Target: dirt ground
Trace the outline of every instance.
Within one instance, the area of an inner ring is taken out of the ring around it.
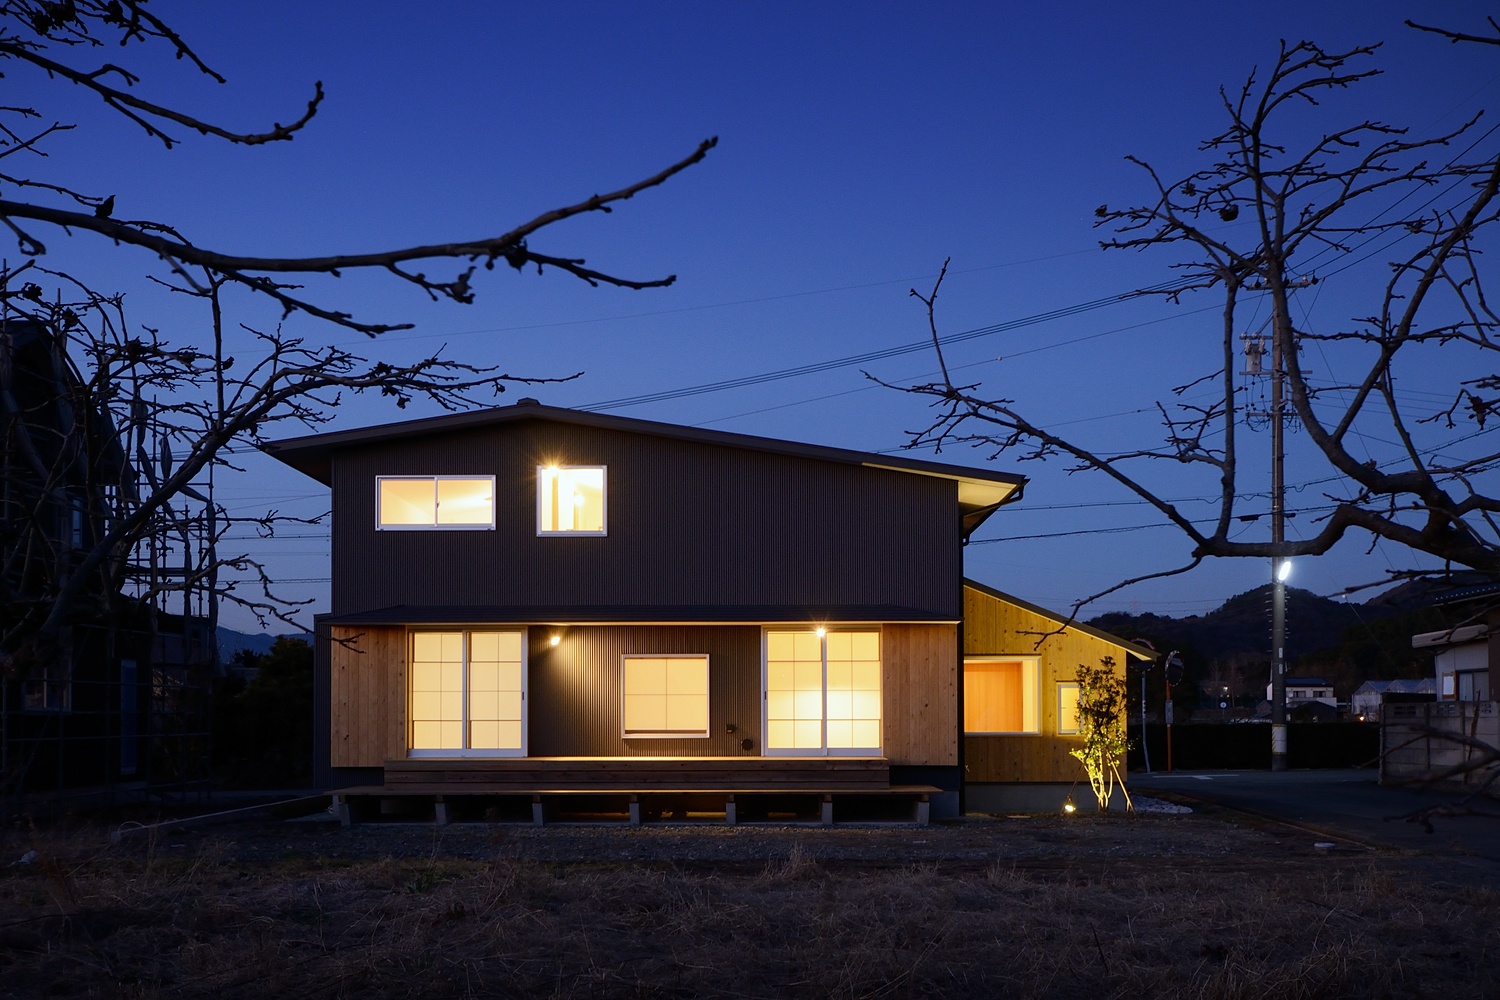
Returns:
[[[166,826],[111,842],[107,830],[15,828],[0,835],[0,997],[690,997],[1380,997],[1492,997],[1500,995],[1500,883],[1494,871],[1459,859],[1326,842],[1311,833],[1226,815],[994,817],[928,827],[572,826],[369,824],[345,830],[325,819],[195,829]]]

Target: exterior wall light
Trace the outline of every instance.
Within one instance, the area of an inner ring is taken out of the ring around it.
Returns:
[[[556,634],[553,634],[550,639],[550,645],[554,647],[558,646],[560,643],[560,635]]]
[[[826,635],[826,628],[820,626],[816,628],[816,635],[821,638]]]

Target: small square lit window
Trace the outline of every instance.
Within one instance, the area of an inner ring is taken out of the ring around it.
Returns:
[[[607,529],[606,466],[539,466],[537,470],[537,522],[539,535],[606,535]]]
[[[627,655],[622,656],[622,702],[623,737],[630,738],[708,737],[709,712],[709,657],[702,654],[672,654],[659,656]]]

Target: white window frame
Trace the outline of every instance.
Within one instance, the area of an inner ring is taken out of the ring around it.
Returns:
[[[1056,692],[1057,731],[1059,735],[1079,735],[1081,731],[1081,721],[1077,707],[1080,702],[1081,688],[1077,680],[1057,681]],[[1066,717],[1064,694],[1066,689],[1071,689],[1074,693],[1075,716],[1069,729],[1069,723]]]
[[[803,630],[796,627],[780,626],[767,626],[762,628],[761,643],[761,745],[763,756],[794,757],[843,756],[853,757],[882,756],[886,722],[885,689],[885,666],[886,646],[882,627],[878,624],[849,624],[840,626],[827,626],[819,637],[822,672],[821,748],[771,748],[767,737],[770,722],[768,689],[769,681],[769,633],[774,632],[794,632]],[[881,712],[879,722],[880,744],[874,747],[832,748],[828,746],[828,636],[837,632],[874,632],[877,636],[880,654],[880,686]]]
[[[621,655],[621,715],[621,739],[708,739],[711,732],[711,663],[709,653],[632,653]],[[626,700],[627,685],[625,677],[630,660],[665,660],[669,659],[695,660],[702,662],[705,682],[703,695],[704,727],[701,731],[632,731],[627,727]]]
[[[1041,657],[1034,654],[1018,654],[997,653],[993,654],[966,654],[960,666],[962,682],[966,683],[967,666],[971,663],[1019,661],[1023,664],[1023,670],[1028,669],[1034,671],[1033,698],[1032,710],[1035,714],[1036,728],[1031,730],[969,730],[964,720],[959,720],[965,736],[1038,736],[1044,734],[1042,706],[1043,684]],[[964,692],[964,704],[969,705],[970,692],[966,686]],[[1023,703],[1022,717],[1025,718],[1025,707]],[[1023,692],[1026,685],[1023,679]]]
[[[608,535],[608,517],[609,509],[608,486],[609,478],[607,465],[598,464],[579,464],[575,465],[544,465],[536,467],[536,531],[538,537],[603,537]],[[601,474],[601,528],[597,530],[543,530],[543,516],[544,502],[543,491],[544,473],[550,471],[570,471],[573,470],[598,470]]]
[[[496,494],[496,477],[491,475],[390,475],[376,477],[375,494],[375,526],[377,531],[479,531],[495,529]],[[430,482],[433,489],[433,524],[384,524],[382,520],[382,484],[387,481]],[[490,509],[488,521],[453,524],[437,523],[438,507],[438,483],[444,481],[488,482],[490,489]]]
[[[407,634],[406,723],[407,758],[512,758],[529,756],[529,635],[527,629],[491,627],[436,626],[409,630]],[[463,650],[461,690],[462,696],[461,732],[465,743],[469,740],[469,703],[470,635],[499,632],[520,635],[521,687],[520,748],[414,748],[413,721],[411,708],[413,677],[410,667],[415,635],[422,633],[455,633],[462,635]]]

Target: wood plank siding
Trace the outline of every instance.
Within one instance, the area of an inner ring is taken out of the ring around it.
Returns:
[[[958,688],[957,627],[953,625],[887,624],[882,631],[884,754],[895,765],[956,765],[958,761]]]
[[[336,616],[398,606],[527,607],[681,607],[806,606],[811,618],[819,606],[878,606],[911,609],[910,620],[957,620],[961,553],[956,484],[950,479],[557,422],[524,420],[349,447],[338,451],[332,471],[334,497],[332,614]],[[377,475],[495,475],[495,529],[472,531],[375,531],[374,503]],[[551,463],[607,466],[607,537],[538,537],[536,531],[536,467]]]
[[[964,589],[964,656],[1010,655],[1040,657],[1040,707],[1039,734],[964,736],[965,780],[969,782],[1071,782],[1083,776],[1080,763],[1068,752],[1081,744],[1078,736],[1060,735],[1056,691],[1057,682],[1074,680],[1079,663],[1098,664],[1104,656],[1113,657],[1116,671],[1123,676],[1127,654],[1125,648],[1076,627],[1064,627],[1061,620],[1009,602],[997,595],[966,585]]]
[[[331,626],[328,653],[330,668],[330,762],[333,767],[380,767],[386,759],[406,755],[406,677],[407,633],[403,626],[368,626],[359,628]]]

